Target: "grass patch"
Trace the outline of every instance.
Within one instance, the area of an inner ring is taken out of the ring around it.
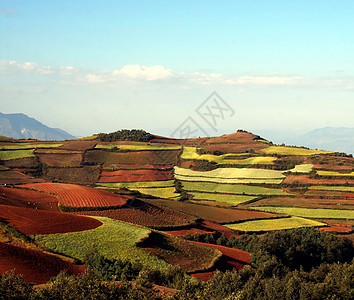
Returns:
[[[329,171],[319,170],[315,172],[320,176],[333,176],[348,177],[352,177],[354,176],[354,172],[348,173],[341,173],[334,171]]]
[[[136,190],[143,194],[149,195],[154,197],[165,198],[176,198],[180,196],[180,194],[179,193],[175,193],[175,187],[167,187],[163,188],[133,188],[131,189]]]
[[[174,181],[172,180],[167,180],[165,181],[150,181],[130,182],[110,183],[96,183],[97,186],[109,188],[126,188],[130,189],[143,188],[158,188],[173,187],[174,185]]]
[[[189,170],[191,169],[186,169],[175,166],[174,169],[176,175],[187,176],[199,177],[208,178],[233,179],[237,178],[238,179],[281,179],[286,178],[282,171],[270,170],[262,169],[240,168],[219,168],[214,170],[208,171],[202,171],[204,172]]]
[[[311,186],[310,185],[309,190],[316,190],[333,191],[339,191],[354,192],[354,187],[342,186]]]
[[[35,156],[33,152],[34,152],[34,149],[31,149],[27,150],[22,150],[0,151],[0,160],[9,160],[22,158],[29,157],[33,157]]]
[[[118,148],[119,150],[132,151],[145,151],[152,150],[150,151],[159,150],[180,150],[182,146],[160,144],[150,143],[137,142],[133,142],[130,144],[125,145],[113,143],[111,144],[99,144],[95,146],[95,148],[100,149],[109,149]]]
[[[226,184],[277,184],[281,184],[283,180],[284,179],[268,179],[256,178],[252,179],[244,178],[228,179],[224,178],[210,177],[184,176],[175,174],[175,178],[182,181],[185,181],[200,182],[198,181],[205,182],[219,183]]]
[[[232,205],[236,205],[256,199],[257,197],[252,196],[238,195],[230,195],[211,193],[190,192],[188,193],[192,195],[193,195],[193,200],[207,200],[224,203]]]
[[[161,269],[166,269],[169,265],[161,260],[148,254],[137,247],[136,243],[145,238],[149,235],[150,230],[145,228],[103,217],[94,217],[104,224],[94,229],[85,231],[61,234],[41,235],[35,236],[35,240],[42,243],[51,250],[83,261],[87,252],[94,247],[99,254],[109,259],[118,259],[124,261],[134,262],[137,261],[146,266],[153,267],[157,267]]]
[[[257,220],[247,221],[240,223],[225,225],[224,226],[233,230],[237,230],[247,232],[261,232],[277,230],[291,229],[305,227],[310,227],[325,226],[326,224],[319,222],[298,217],[290,217],[284,218],[261,220]]]
[[[261,150],[263,153],[268,154],[288,155],[307,155],[326,154],[331,153],[333,152],[327,151],[317,150],[313,150],[309,149],[292,147],[282,146],[271,146],[269,147]]]
[[[45,148],[54,148],[62,146],[64,144],[49,144],[51,143],[46,144],[42,143],[38,144],[34,143],[12,143],[8,145],[0,145],[0,150],[16,150],[26,149]]]
[[[206,160],[210,162],[214,162],[218,164],[235,164],[244,165],[251,164],[249,165],[256,164],[273,164],[277,157],[262,157],[264,156],[256,157],[251,157],[244,159],[232,159],[228,157],[234,157],[240,155],[250,155],[247,153],[237,154],[227,153],[229,154],[218,155],[206,154],[198,155],[196,147],[191,147],[185,146],[187,147],[183,147],[183,151],[181,155],[181,159],[192,160],[196,159],[199,160]]]
[[[278,213],[282,213],[300,217],[308,218],[312,218],[321,219],[319,218],[328,219],[354,219],[354,211],[349,210],[329,209],[319,209],[321,208],[316,209],[308,208],[286,207],[259,206],[257,207],[250,207],[257,210]]]
[[[289,170],[290,172],[295,173],[308,173],[312,171],[313,167],[313,165],[311,164],[302,164],[300,165],[296,165],[293,169]]]
[[[182,184],[184,190],[190,191],[194,191],[214,193],[214,192],[219,193],[235,194],[244,195],[242,194],[249,195],[289,195],[281,189],[275,189],[259,187],[255,186],[239,185],[223,184],[207,182],[191,182],[183,181]]]

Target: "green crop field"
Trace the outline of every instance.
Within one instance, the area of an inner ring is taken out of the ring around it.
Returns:
[[[182,182],[183,189],[190,191],[204,192],[215,193],[213,192],[219,193],[236,194],[243,195],[241,194],[250,195],[289,195],[281,189],[275,189],[259,187],[255,186],[239,185],[224,184],[205,182],[190,182],[184,181],[186,182]]]
[[[175,192],[175,187],[165,187],[163,188],[131,188],[140,192],[141,193],[149,195],[156,197],[163,198],[176,198],[180,196],[180,194],[176,193]]]
[[[190,147],[186,146],[187,147],[183,147],[183,151],[181,155],[181,159],[194,160],[194,159],[201,160],[206,160],[210,162],[214,162],[220,164],[235,164],[244,165],[251,164],[249,165],[256,164],[273,164],[277,157],[262,157],[264,156],[256,157],[251,157],[244,159],[237,159],[229,158],[241,155],[249,155],[248,153],[244,153],[236,155],[231,153],[220,155],[204,154],[200,155],[196,152],[198,148],[194,147]]]
[[[313,167],[313,165],[311,164],[302,164],[300,165],[296,165],[293,169],[289,170],[290,172],[295,173],[308,173],[312,171]]]
[[[318,170],[316,173],[320,176],[343,176],[352,177],[354,176],[354,172],[348,173],[341,173],[333,171],[326,171]]]
[[[168,264],[136,247],[136,243],[149,234],[150,230],[145,228],[122,222],[103,217],[94,217],[104,223],[100,227],[90,230],[61,234],[39,235],[35,236],[35,240],[43,244],[53,251],[78,259],[83,260],[87,252],[94,246],[100,254],[109,259],[118,259],[132,262],[137,261],[147,266],[153,267],[166,268]]]
[[[33,157],[34,155],[34,149],[30,149],[28,150],[14,150],[4,151],[0,151],[0,160],[9,160],[28,157]]]
[[[316,190],[333,191],[337,191],[350,192],[354,192],[354,187],[346,186],[311,186],[310,185],[309,190]]]
[[[149,181],[131,182],[111,183],[96,183],[97,186],[108,188],[126,188],[130,189],[141,188],[158,188],[173,187],[174,185],[174,181],[172,180],[167,180],[165,181]]]
[[[241,168],[219,168],[214,170],[208,171],[195,171],[188,169],[181,168],[177,166],[174,166],[175,174],[183,176],[200,177],[212,178],[229,179],[281,179],[286,178],[282,171],[261,169]]]
[[[176,175],[175,173],[175,178],[182,181],[203,182],[221,183],[228,184],[254,184],[252,183],[259,184],[278,184],[282,183],[283,179],[267,179],[257,178],[251,179],[243,178],[229,179],[213,177],[200,177],[186,176]]]
[[[322,154],[331,153],[330,151],[312,150],[308,149],[291,147],[283,146],[270,146],[270,147],[260,150],[264,153],[269,154],[289,155],[309,155]]]
[[[289,229],[305,227],[311,227],[326,226],[326,224],[319,222],[298,217],[290,217],[284,218],[261,220],[255,220],[242,222],[240,223],[225,225],[224,226],[229,228],[233,230],[236,230],[248,232],[261,232],[268,231]]]
[[[127,145],[118,144],[114,143],[108,144],[99,144],[95,146],[95,148],[102,149],[112,149],[116,147],[120,150],[131,151],[138,151],[151,150],[149,151],[158,150],[180,150],[182,146],[176,145],[170,145],[150,143],[136,142],[132,142],[131,144]]]
[[[62,146],[64,144],[53,144],[47,143],[49,144],[39,143],[12,143],[8,145],[0,145],[0,150],[14,150],[19,149],[17,150],[26,149],[45,148],[54,148]]]
[[[260,206],[255,207],[250,207],[257,210],[278,213],[282,213],[294,216],[302,217],[306,218],[325,219],[354,219],[354,211],[349,210],[329,209],[325,209],[317,208],[319,209],[309,208],[286,207]]]
[[[192,195],[193,195],[193,200],[209,200],[217,202],[226,203],[232,205],[236,205],[252,200],[256,199],[257,197],[252,196],[238,195],[230,195],[211,193],[190,192],[188,193]]]

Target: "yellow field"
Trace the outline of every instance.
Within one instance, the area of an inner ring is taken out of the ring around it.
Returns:
[[[320,170],[316,172],[318,175],[323,176],[345,176],[352,177],[354,176],[354,172],[348,173],[341,173],[333,171],[324,171]]]
[[[287,218],[272,219],[260,220],[246,221],[241,223],[225,225],[224,226],[229,228],[233,230],[236,230],[248,232],[248,231],[252,232],[267,231],[280,230],[297,228],[306,227],[311,227],[326,226],[326,224],[319,222],[298,217],[285,217]]]
[[[267,154],[271,154],[288,155],[311,155],[320,154],[333,153],[329,151],[315,150],[300,148],[291,147],[283,146],[270,146],[270,147],[260,150],[263,152]]]

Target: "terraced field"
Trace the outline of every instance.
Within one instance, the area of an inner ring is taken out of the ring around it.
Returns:
[[[115,189],[118,188],[126,188],[134,190],[138,188],[160,188],[171,187],[175,186],[173,180],[167,180],[165,181],[147,181],[129,182],[109,183],[97,183],[96,185],[100,187]]]
[[[29,157],[34,157],[34,149],[30,149],[28,150],[4,150],[0,151],[0,160],[10,160],[22,158]]]
[[[256,207],[250,207],[257,210],[278,213],[282,213],[305,218],[325,219],[354,219],[354,211],[349,210],[331,209],[323,209],[317,208],[319,209],[302,208],[282,207],[258,206]]]
[[[271,146],[261,150],[263,153],[268,154],[288,155],[303,155],[307,156],[311,155],[324,154],[331,153],[330,151],[312,150],[311,149],[299,148],[283,146]]]
[[[155,143],[133,142],[116,142],[112,143],[100,143],[95,146],[96,149],[112,149],[117,148],[117,150],[122,151],[120,150],[127,151],[145,151],[166,150],[180,150],[182,146],[176,145],[161,144]]]
[[[193,200],[206,200],[213,201],[219,203],[225,203],[230,205],[233,206],[256,199],[258,198],[253,196],[237,195],[229,195],[223,194],[209,193],[193,192],[189,192],[189,194],[193,196]]]
[[[354,177],[354,172],[348,172],[350,173],[344,172],[328,171],[322,170],[318,170],[316,173],[320,176],[330,177],[334,176],[347,177]]]
[[[58,198],[60,205],[70,207],[93,207],[116,206],[121,206],[125,204],[127,200],[132,198],[124,195],[111,194],[112,193],[91,188],[83,186],[69,184],[53,183],[40,183],[38,184],[30,184],[22,185],[21,187],[27,188],[50,193],[54,195]]]
[[[354,192],[354,186],[310,186],[309,189],[312,190],[332,191],[337,191],[350,192]]]
[[[64,254],[77,259],[83,260],[88,252],[94,246],[98,253],[109,259],[119,259],[124,261],[139,262],[146,266],[155,267],[162,269],[167,268],[168,264],[138,248],[136,244],[141,240],[150,234],[150,230],[145,228],[102,217],[94,217],[99,221],[103,223],[103,225],[95,229],[79,232],[50,235],[36,235],[35,240],[42,243],[47,247],[55,252]]]
[[[270,213],[265,213],[259,214],[259,212],[254,210],[232,209],[208,206],[178,201],[163,199],[150,199],[149,202],[159,205],[162,205],[174,210],[180,211],[187,214],[210,221],[222,224],[225,223],[237,222],[243,220],[255,219],[262,218],[272,218],[277,216]]]
[[[288,195],[288,193],[279,188],[279,189],[266,188],[257,186],[250,186],[238,184],[228,184],[205,182],[193,182],[183,181],[182,184],[184,190],[189,191],[196,192],[217,193],[224,194],[247,195]]]
[[[242,222],[234,224],[226,224],[225,226],[233,230],[236,230],[244,232],[264,232],[276,230],[280,230],[297,228],[308,227],[317,227],[326,226],[326,224],[319,222],[298,217],[286,217],[288,218],[283,218],[263,220],[255,220]]]

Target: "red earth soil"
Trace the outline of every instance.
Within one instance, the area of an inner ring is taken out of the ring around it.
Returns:
[[[88,230],[96,228],[102,224],[101,222],[95,219],[82,216],[79,216],[68,213],[64,213],[51,211],[47,211],[29,208],[17,207],[4,205],[0,205],[0,220],[10,223],[15,229],[27,235],[38,234],[49,234],[73,232]]]
[[[21,207],[39,209],[44,210],[55,211],[59,211],[58,206],[58,199],[54,196],[50,195],[50,194],[32,190],[20,188],[0,186],[0,204]]]
[[[76,150],[85,150],[89,149],[94,148],[97,143],[97,141],[86,141],[83,140],[79,141],[65,141],[62,146],[60,146],[61,149]]]
[[[338,185],[343,185],[347,183],[351,185],[354,185],[354,180],[346,179],[320,179],[310,178],[306,175],[288,175],[283,181],[283,183],[288,184],[297,183],[301,184],[320,185],[329,185],[333,184]]]
[[[106,176],[100,177],[99,182],[102,183],[107,183],[126,182],[131,182],[152,181],[159,181],[170,180],[172,179],[172,175],[168,172],[166,174],[146,175],[142,175],[112,176]]]
[[[30,183],[45,182],[45,180],[38,178],[34,178],[30,176],[26,175],[22,173],[10,170],[6,170],[4,171],[0,171],[0,184],[23,184]]]
[[[120,206],[125,204],[127,200],[131,199],[131,197],[123,195],[119,195],[115,194],[109,192],[87,187],[72,184],[52,183],[41,183],[39,184],[34,184],[22,185],[22,187],[29,188],[50,193],[55,195],[58,199],[60,204],[64,206],[73,207],[91,207],[114,206]]]
[[[227,239],[230,239],[233,235],[233,237],[237,237],[241,236],[237,234],[230,229],[218,224],[203,220],[199,223],[187,229],[173,230],[165,230],[164,232],[174,236],[184,236],[189,233],[189,234],[193,235],[194,233],[201,234],[205,234],[215,232],[217,232],[221,234],[224,234]]]
[[[315,164],[313,168],[316,170],[324,170],[337,171],[341,171],[352,172],[354,168],[353,166],[343,165],[324,164],[323,164]]]
[[[192,274],[190,275],[203,281],[211,279],[215,270],[225,271],[228,270],[238,270],[242,269],[245,265],[249,265],[251,262],[251,253],[236,249],[217,245],[209,244],[198,242],[193,242],[205,246],[211,247],[218,250],[223,254],[219,261],[214,265],[213,270],[209,270],[206,272],[201,272]]]
[[[353,230],[353,228],[351,228],[343,226],[331,226],[329,227],[324,227],[320,228],[321,231],[328,232],[347,233],[351,233]]]
[[[343,197],[354,198],[354,193],[352,192],[343,192],[342,197],[343,195]]]
[[[138,200],[134,200],[130,205],[130,207],[125,207],[111,210],[99,211],[86,211],[78,212],[78,214],[83,215],[98,216],[102,216],[135,224],[145,226],[182,226],[187,225],[192,222],[195,218],[186,214],[179,212],[174,211],[166,207],[148,203]]]
[[[161,170],[163,171],[172,170],[172,169],[174,165],[168,164],[162,165],[144,164],[133,164],[135,165],[129,164],[125,164],[121,163],[123,164],[116,164],[116,168],[120,170],[150,170],[148,169],[155,170]],[[102,172],[103,175],[105,172]],[[111,172],[106,172],[108,173],[110,173]]]
[[[303,198],[297,197],[299,198],[283,197],[274,197],[276,198],[271,198],[259,200],[251,204],[245,206],[279,206],[294,207],[315,208],[329,208],[329,209],[333,208],[337,209],[341,207],[354,208],[354,201],[347,199],[331,199],[309,198]]]
[[[171,171],[150,170],[117,170],[119,171],[107,172],[102,171],[101,176],[125,176],[144,175],[158,175],[163,174],[163,175],[172,173],[171,172]]]
[[[52,277],[56,276],[62,270],[66,270],[69,275],[73,274],[77,275],[85,271],[85,266],[78,266],[62,260],[57,257],[42,252],[37,250],[32,250],[3,243],[0,242],[0,274],[14,270],[17,275],[22,274],[26,282],[38,284],[46,283]]]
[[[73,154],[67,153],[69,154],[36,154],[39,158],[41,162],[51,167],[76,167],[80,166],[82,159],[82,154],[77,153]]]

